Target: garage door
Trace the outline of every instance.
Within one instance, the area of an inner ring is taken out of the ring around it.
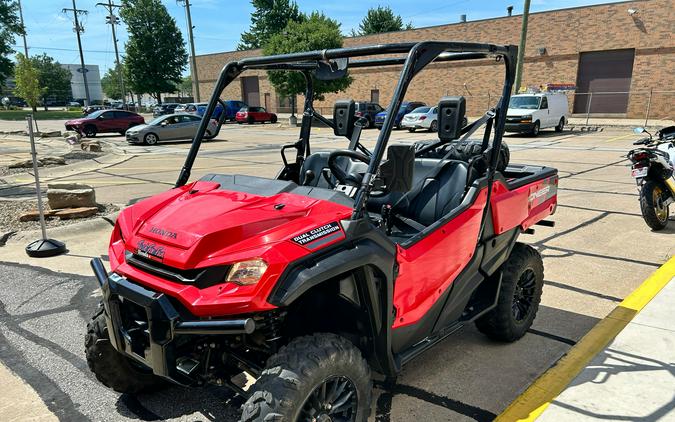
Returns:
[[[242,95],[244,102],[251,106],[260,106],[260,93],[258,77],[256,76],[251,76],[249,77],[242,77]]]
[[[574,106],[574,113],[586,113],[590,96],[582,93],[593,93],[590,103],[590,113],[626,113],[628,102],[628,93],[618,94],[630,90],[634,56],[634,49],[619,50],[584,52],[580,54],[577,79],[577,87]]]

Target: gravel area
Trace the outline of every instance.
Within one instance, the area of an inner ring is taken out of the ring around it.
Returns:
[[[19,216],[23,213],[37,209],[37,201],[25,201],[27,200],[16,201],[0,200],[0,239],[7,233],[40,229],[39,221],[19,222]],[[119,210],[120,208],[113,204],[99,204],[99,213],[94,216],[84,218],[68,220],[61,220],[57,218],[50,218],[46,219],[46,227],[55,227],[67,225],[99,217]],[[46,209],[50,208],[45,204]]]
[[[66,159],[66,164],[73,164],[79,162],[96,158],[101,156],[105,153],[96,153],[81,151],[72,151],[62,156]],[[24,173],[28,173],[32,174],[32,167],[28,168],[11,168],[11,169],[6,166],[0,166],[0,177],[5,176],[19,174]],[[47,166],[39,167],[39,169],[45,169],[49,168],[62,167],[62,165],[49,165]]]

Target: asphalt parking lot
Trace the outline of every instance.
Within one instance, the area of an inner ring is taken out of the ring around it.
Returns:
[[[606,129],[600,132],[544,132],[537,138],[509,134],[505,138],[511,150],[511,162],[557,166],[560,178],[555,228],[537,227],[534,235],[523,235],[520,240],[534,245],[544,256],[546,282],[540,310],[531,332],[515,344],[502,344],[489,341],[469,325],[405,367],[394,389],[377,391],[377,399],[373,404],[373,421],[423,421],[492,420],[538,376],[553,364],[645,278],[675,253],[675,223],[660,233],[651,232],[640,215],[637,193],[624,155],[636,136],[627,129]],[[0,272],[4,286],[0,291],[0,360],[33,387],[52,411],[63,420],[235,420],[241,400],[223,389],[213,387],[189,390],[174,386],[156,394],[136,396],[119,395],[97,384],[84,361],[83,341],[86,321],[98,302],[97,286],[86,265],[87,258],[104,255],[109,227],[92,232],[88,242],[97,246],[83,253],[72,248],[68,258],[75,262],[66,273],[56,259],[27,263],[5,248],[0,248]],[[172,187],[190,143],[161,144],[154,147],[128,145],[122,136],[100,138],[115,159],[100,165],[67,172],[48,172],[47,180],[77,181],[94,185],[98,201],[125,204]],[[216,139],[206,142],[193,170],[193,178],[211,172],[251,174],[273,177],[280,167],[279,146],[297,140],[297,131],[272,125],[241,126],[228,124]],[[313,134],[312,150],[344,148],[347,141],[335,138],[330,130],[318,127]],[[18,198],[31,196],[29,175],[16,178],[13,185],[0,185],[0,196]],[[433,138],[433,134],[398,131],[391,138],[398,143]],[[365,145],[371,147],[378,131],[369,129],[363,135]]]

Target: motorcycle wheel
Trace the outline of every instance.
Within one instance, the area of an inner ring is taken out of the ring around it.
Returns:
[[[641,210],[644,220],[651,229],[655,231],[663,230],[667,226],[669,217],[669,207],[663,203],[667,192],[661,183],[656,182],[648,179],[642,187],[640,194],[640,200]]]

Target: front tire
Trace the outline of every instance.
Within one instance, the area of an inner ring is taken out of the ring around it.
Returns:
[[[415,128],[408,128],[408,130],[410,133],[414,133],[415,132]]]
[[[160,390],[166,383],[162,379],[138,367],[128,358],[116,351],[111,345],[107,328],[103,306],[99,304],[99,307],[88,324],[85,340],[85,351],[87,363],[90,369],[101,383],[117,392],[133,394]]]
[[[650,228],[655,231],[659,231],[665,229],[668,223],[669,215],[669,207],[663,204],[664,199],[665,190],[662,184],[652,180],[647,180],[642,187],[640,194],[640,205],[643,218]]]
[[[533,126],[530,133],[531,135],[531,136],[535,137],[539,135],[540,131],[540,122],[538,121],[536,121]]]
[[[149,133],[145,135],[144,139],[144,143],[147,145],[155,145],[157,144],[159,139],[158,138],[156,134],[152,133]]]
[[[430,128],[430,132],[437,132],[438,130],[438,122],[434,120],[434,121],[431,122]]]
[[[289,422],[312,420],[333,420],[362,422],[366,421],[369,414],[372,391],[372,384],[369,366],[357,348],[345,338],[332,334],[316,334],[292,340],[276,354],[269,358],[266,368],[252,388],[253,393],[244,405],[240,422],[282,421]]]
[[[83,130],[84,135],[87,137],[92,138],[96,137],[97,133],[97,129],[96,126],[92,125],[87,125]]]
[[[273,124],[277,122],[277,118],[278,119],[276,115],[273,115],[271,118],[270,122]]]
[[[501,287],[496,307],[475,321],[478,330],[485,334],[491,339],[506,342],[512,342],[521,338],[531,326],[538,310],[542,292],[544,276],[542,259],[538,252],[530,246],[522,243],[516,243],[507,261],[503,266]]]

